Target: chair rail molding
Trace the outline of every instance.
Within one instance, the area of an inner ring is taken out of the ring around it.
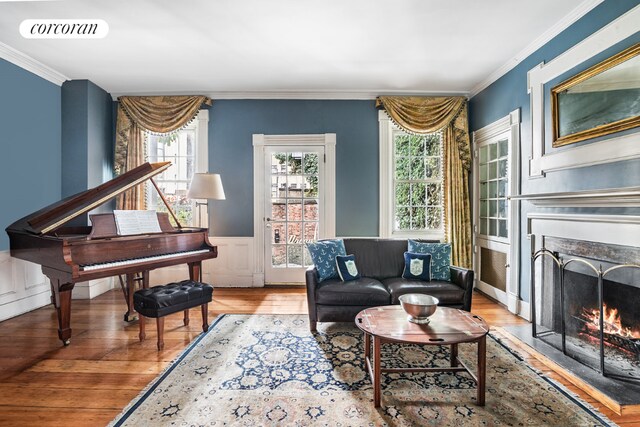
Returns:
[[[640,5],[632,9],[546,64],[540,64],[529,71],[527,84],[530,97],[531,131],[531,156],[529,160],[529,178],[543,177],[548,172],[614,162],[631,159],[640,158],[640,145],[638,141],[638,134],[625,135],[611,138],[601,141],[556,151],[552,153],[545,153],[545,124],[544,85],[548,82],[610,47],[636,33],[640,19]]]

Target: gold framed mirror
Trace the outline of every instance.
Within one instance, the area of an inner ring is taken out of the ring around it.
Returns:
[[[640,126],[640,42],[623,51],[570,78],[551,89],[551,106],[553,139],[552,146],[557,147],[605,135]]]

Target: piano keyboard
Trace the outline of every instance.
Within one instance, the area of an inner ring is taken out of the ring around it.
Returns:
[[[90,271],[133,264],[179,257],[181,257],[210,252],[210,249],[197,250],[180,252],[139,258],[122,260],[110,262],[93,264],[80,266],[81,271]]]

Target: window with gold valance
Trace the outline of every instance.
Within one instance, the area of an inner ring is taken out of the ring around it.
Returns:
[[[145,133],[167,134],[181,129],[194,119],[203,104],[212,106],[212,100],[205,96],[123,96],[118,98],[118,108],[116,122],[116,136],[114,162],[115,173],[118,175],[146,162],[145,145]],[[117,209],[145,209],[144,187],[139,185],[117,197]]]
[[[376,106],[384,109],[392,121],[400,128],[409,134],[426,135],[441,132],[442,138],[443,208],[444,239],[452,244],[452,262],[456,265],[469,268],[472,263],[471,240],[471,223],[468,179],[472,163],[467,114],[467,100],[463,97],[429,97],[379,96],[376,101]],[[381,188],[389,185],[381,182]]]

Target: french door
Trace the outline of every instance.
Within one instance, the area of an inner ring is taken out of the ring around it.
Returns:
[[[323,225],[324,175],[324,146],[270,146],[265,148],[265,204],[264,235],[265,283],[273,284],[304,283],[304,271],[313,264],[305,243],[317,240],[321,235]]]
[[[509,200],[509,196],[520,193],[518,183],[519,175],[519,111],[516,110],[506,117],[479,130],[474,133],[474,269],[476,273],[476,285],[481,291],[504,304],[513,312],[517,311],[517,301],[519,297],[518,284],[518,252],[519,244],[518,209],[517,201]]]

